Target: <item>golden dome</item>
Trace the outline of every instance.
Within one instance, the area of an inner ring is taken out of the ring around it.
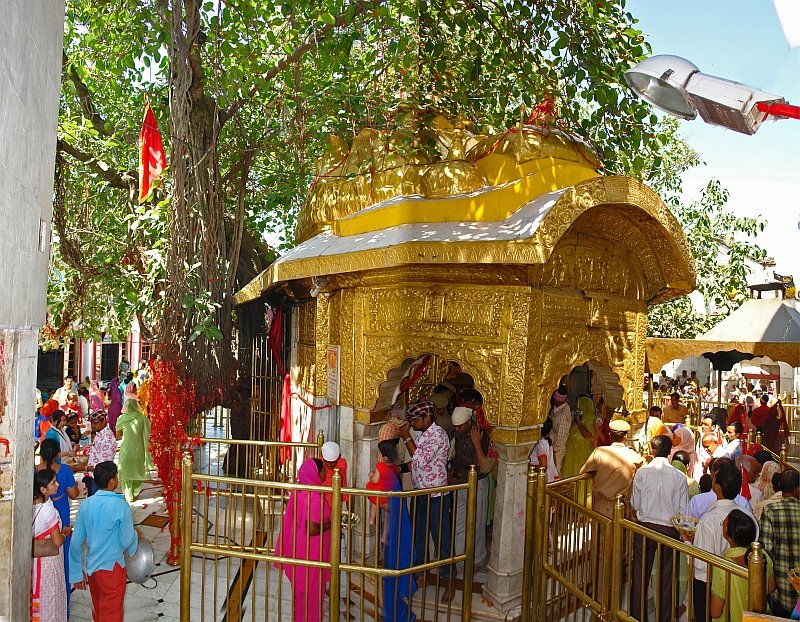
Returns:
[[[586,143],[564,131],[530,125],[516,127],[492,136],[477,136],[465,129],[461,120],[454,126],[442,116],[432,117],[426,125],[418,124],[419,118],[412,113],[393,131],[366,128],[357,135],[350,146],[338,137],[331,137],[331,148],[317,163],[318,174],[298,215],[296,237],[301,242],[333,227],[336,222],[399,197],[414,197],[424,199],[444,199],[522,180],[529,193],[535,191],[539,194],[523,197],[529,200],[544,192],[571,185],[578,180],[595,175],[601,164],[597,155]],[[407,222],[431,221],[431,214],[415,214],[413,209],[402,218]],[[475,219],[497,217],[487,213]],[[442,217],[447,219],[446,209],[441,208]]]

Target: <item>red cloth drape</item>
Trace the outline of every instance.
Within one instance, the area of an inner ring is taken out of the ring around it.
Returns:
[[[750,488],[746,473],[744,467],[741,467],[742,484],[741,491],[742,496],[749,501],[751,498]]]
[[[160,176],[166,167],[166,157],[162,139],[158,124],[149,102],[146,102],[144,119],[140,133],[139,145],[140,149],[139,176],[139,202],[142,203],[150,193],[154,183]]]

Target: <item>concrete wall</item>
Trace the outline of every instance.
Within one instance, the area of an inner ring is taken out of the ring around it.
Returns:
[[[53,177],[60,84],[64,9],[64,0],[3,0],[0,24],[0,223],[0,404],[0,436],[10,441],[10,455],[0,454],[2,497],[0,501],[0,609],[0,621],[29,619],[29,597],[34,401],[38,331],[45,317],[52,208]]]

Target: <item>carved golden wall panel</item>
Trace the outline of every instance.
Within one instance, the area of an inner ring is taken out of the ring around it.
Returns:
[[[425,333],[487,339],[494,341],[501,340],[502,315],[506,297],[503,292],[475,286],[443,285],[418,286],[408,285],[373,289],[369,293],[369,332],[378,334],[409,333]]]
[[[299,305],[296,309],[298,320],[298,341],[302,343],[314,344],[316,339],[315,322],[316,313],[314,300],[310,300]]]
[[[341,403],[347,405],[352,405],[354,401],[354,388],[355,364],[353,347],[354,341],[354,309],[355,291],[351,289],[337,291],[338,311],[337,316],[332,316],[332,323],[338,320],[339,330],[339,341],[333,343],[341,346],[341,385],[340,389]]]
[[[316,303],[314,299],[300,305],[295,309],[298,325],[297,360],[294,380],[298,386],[312,393],[316,393],[316,372],[317,348],[315,327],[316,323]]]
[[[529,331],[531,319],[531,301],[529,292],[520,292],[510,295],[510,304],[507,309],[509,316],[510,329],[508,339],[507,353],[505,358],[503,372],[503,403],[501,411],[500,423],[507,427],[517,427],[524,418],[525,400],[525,380],[528,369],[527,363]]]
[[[322,397],[327,395],[327,365],[326,360],[327,346],[332,344],[330,336],[330,301],[331,295],[327,293],[320,293],[316,298],[315,336],[316,350],[315,366],[317,391],[315,392],[315,396]]]

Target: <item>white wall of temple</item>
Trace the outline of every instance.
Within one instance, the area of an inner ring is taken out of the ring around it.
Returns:
[[[45,320],[52,213],[52,201],[61,71],[64,0],[4,0],[0,22],[0,216],[4,225],[0,230],[0,370],[0,437],[9,440],[10,453],[2,458],[0,513],[0,605],[0,620],[28,620],[30,615],[30,588],[33,450],[32,441],[38,341],[38,332]]]

